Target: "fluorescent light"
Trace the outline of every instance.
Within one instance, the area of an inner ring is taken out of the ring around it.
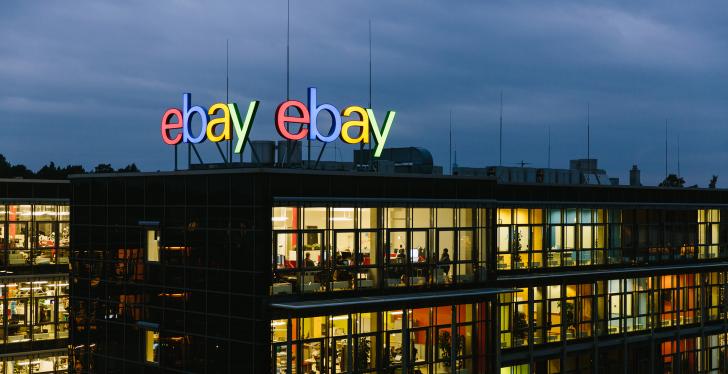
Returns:
[[[282,326],[287,324],[287,322],[285,321],[272,321],[271,324],[271,326]]]
[[[343,315],[339,316],[333,316],[329,318],[331,321],[342,320],[346,320],[348,319],[348,315]]]
[[[280,222],[287,221],[288,219],[287,217],[283,216],[274,216],[273,218],[272,216],[272,221],[275,222]]]
[[[352,221],[353,219],[354,218],[346,217],[331,217],[330,220],[333,221]]]
[[[335,212],[354,212],[354,208],[352,207],[335,207],[331,209]]]

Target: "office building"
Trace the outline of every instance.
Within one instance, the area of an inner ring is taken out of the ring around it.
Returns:
[[[69,288],[68,277],[70,234],[69,206],[70,184],[66,181],[25,180],[20,179],[0,179],[0,272],[0,307],[3,316],[0,331],[0,373],[68,373],[68,361]]]
[[[583,184],[567,185],[502,182],[493,177],[479,177],[247,168],[128,174],[85,175],[72,178],[72,324],[73,366],[83,373],[266,373],[716,373],[728,371],[726,277],[728,273],[728,226],[724,223],[728,191]]]

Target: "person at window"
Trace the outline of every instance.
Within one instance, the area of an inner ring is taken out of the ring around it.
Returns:
[[[421,263],[426,261],[426,254],[424,249],[423,249],[421,245],[418,249],[418,259],[417,261]]]
[[[404,263],[405,261],[405,256],[404,249],[400,243],[400,246],[398,250],[397,251],[396,259],[398,263]]]
[[[444,248],[441,256],[439,262],[441,264],[441,268],[442,268],[445,275],[445,277],[447,277],[449,273],[451,260],[449,255],[449,251],[448,248]]]
[[[313,260],[311,260],[310,255],[311,254],[307,252],[305,255],[304,263],[304,267],[308,268],[312,268],[316,266]]]

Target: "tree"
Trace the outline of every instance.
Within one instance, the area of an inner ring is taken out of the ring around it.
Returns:
[[[711,189],[715,189],[717,184],[718,177],[717,175],[713,175],[709,183],[709,188]]]
[[[677,175],[673,174],[669,174],[659,185],[659,187],[665,187],[680,188],[684,187],[685,181],[682,177],[678,177]]]
[[[122,168],[120,168],[116,171],[120,172],[124,172],[128,173],[135,172],[140,172],[140,171],[135,164],[136,163],[132,163]]]
[[[112,168],[110,164],[104,164],[102,163],[95,166],[93,173],[112,173],[115,171],[113,167]]]
[[[14,165],[9,162],[1,153],[0,156],[0,178],[53,179],[67,179],[69,175],[78,174],[84,174],[88,172],[80,165],[68,165],[64,167],[60,167],[52,161],[42,167],[35,173],[24,165],[20,164]],[[93,170],[94,173],[112,173],[116,170],[109,164],[100,163]],[[118,172],[141,172],[134,162],[122,168],[118,169]]]

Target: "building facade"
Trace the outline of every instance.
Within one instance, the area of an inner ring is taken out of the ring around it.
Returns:
[[[68,354],[69,318],[69,288],[68,277],[70,237],[70,184],[66,181],[55,181],[8,179],[0,179],[0,271],[0,308],[3,316],[0,331],[0,373],[6,374],[55,373],[67,373],[69,366]]]
[[[669,189],[616,186],[552,186],[540,184],[500,184],[489,178],[334,173],[272,169],[227,170],[81,176],[72,181],[72,359],[78,373],[221,373],[244,372],[303,373],[632,373],[716,373],[728,371],[725,286],[728,273],[728,227],[720,220],[726,217],[727,190]]]

